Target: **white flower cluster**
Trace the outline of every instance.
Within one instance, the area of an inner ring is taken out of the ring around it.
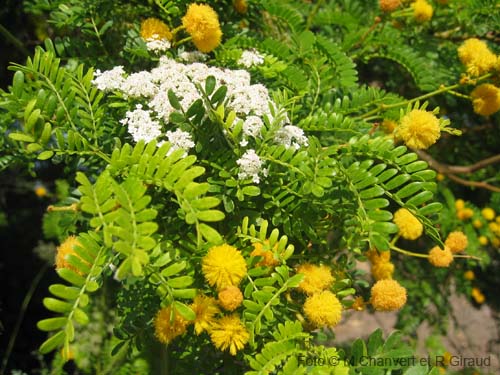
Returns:
[[[262,175],[267,176],[267,169],[262,169],[263,162],[253,149],[249,149],[243,154],[241,158],[236,161],[239,166],[240,171],[238,174],[238,178],[241,180],[252,178],[252,181],[257,184],[260,182],[259,174],[264,174]]]
[[[98,68],[94,73],[94,78],[92,82],[99,90],[106,91],[119,90],[122,86],[125,80],[124,76],[125,72],[122,66],[117,66],[112,69],[107,71],[101,72]]]
[[[285,145],[286,148],[293,147],[294,149],[298,149],[302,146],[308,146],[308,138],[304,135],[304,131],[300,128],[296,126],[292,125],[287,125],[277,131],[274,138],[275,142]]]
[[[202,97],[196,86],[204,87],[207,76],[214,76],[218,85],[225,85],[227,89],[225,107],[236,112],[237,120],[233,124],[243,121],[240,146],[244,147],[248,146],[250,138],[259,138],[264,124],[263,117],[265,116],[273,123],[271,108],[276,108],[269,95],[267,88],[260,84],[252,84],[249,72],[245,70],[234,70],[211,67],[201,62],[183,63],[162,55],[158,66],[149,71],[142,71],[127,75],[120,65],[106,72],[96,71],[93,82],[100,90],[120,92],[124,98],[133,98],[142,99],[145,106],[139,105],[132,111],[128,111],[120,122],[125,125],[135,141],[160,139],[159,145],[166,139],[173,145],[172,150],[180,148],[187,151],[195,146],[191,134],[178,129],[165,132],[161,129],[163,124],[168,124],[170,116],[175,111],[168,98],[168,92],[172,89],[185,111],[197,100]],[[291,125],[284,125],[288,118],[285,113],[278,126],[284,126],[275,133],[274,142],[297,149],[308,144],[308,140],[301,128]],[[257,184],[260,180],[259,176],[267,174],[262,168],[262,163],[255,150],[250,149],[237,161],[240,171],[238,176],[241,180],[250,178]],[[262,62],[262,56],[256,52],[246,51],[245,62],[253,61],[252,64]],[[195,52],[183,52],[181,57],[187,61],[204,59],[205,55]]]
[[[142,105],[138,104],[135,110],[126,112],[126,117],[119,121],[124,125],[128,125],[128,131],[136,142],[143,140],[147,142],[151,141],[157,138],[161,135],[161,126],[159,122],[151,118],[151,111],[142,109]]]
[[[248,143],[247,137],[251,137],[255,138],[259,136],[262,128],[264,124],[261,118],[257,116],[251,115],[247,117],[243,123],[243,138],[240,144],[244,148]]]
[[[260,65],[264,63],[264,56],[254,49],[253,50],[249,50],[243,51],[243,52],[240,58],[237,62],[239,65],[243,65],[247,68],[249,68],[253,66]]]
[[[178,149],[182,149],[188,151],[196,145],[192,140],[191,135],[187,132],[178,129],[174,131],[167,131],[166,134],[168,140],[172,146],[169,151],[168,155]]]
[[[156,53],[164,52],[170,48],[171,47],[171,43],[166,39],[155,38],[155,36],[153,36],[153,37],[146,40],[146,46],[149,51],[152,51]]]
[[[194,51],[190,52],[185,51],[181,53],[178,56],[182,61],[187,62],[193,62],[206,61],[208,57],[207,54],[198,51]]]

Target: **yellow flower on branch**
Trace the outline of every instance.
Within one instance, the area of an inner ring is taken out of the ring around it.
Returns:
[[[485,300],[485,296],[484,295],[479,288],[475,287],[473,287],[472,290],[471,295],[476,302],[476,303],[481,304],[483,304]]]
[[[218,295],[218,299],[219,303],[225,310],[229,311],[233,311],[240,306],[243,300],[243,296],[239,288],[235,286],[228,286],[228,287],[220,291]]]
[[[407,146],[416,149],[426,149],[435,143],[440,137],[440,124],[438,118],[432,113],[424,110],[414,109],[403,117],[399,125],[395,130],[396,137],[402,139]]]
[[[320,266],[308,263],[300,265],[297,269],[297,273],[304,274],[304,278],[301,282],[297,288],[301,291],[309,295],[322,291],[326,289],[330,288],[334,280],[332,275],[331,270],[328,266],[322,265]]]
[[[237,13],[241,14],[245,14],[246,13],[248,9],[248,5],[246,0],[234,0],[233,2],[233,6]]]
[[[210,333],[211,339],[214,345],[220,350],[224,351],[229,349],[230,354],[234,356],[240,350],[245,346],[249,339],[250,335],[247,329],[243,324],[238,316],[234,315],[229,316],[224,316],[215,322]]]
[[[189,322],[183,318],[177,311],[169,306],[160,310],[155,317],[154,321],[155,333],[156,338],[163,344],[169,344],[172,340],[186,332],[186,328]]]
[[[475,279],[475,275],[473,271],[469,270],[464,273],[464,278],[470,281]]]
[[[465,41],[458,49],[459,58],[466,67],[468,73],[473,76],[478,76],[484,74],[493,69],[497,63],[497,58],[495,54],[490,51],[486,43],[476,38],[470,38]]]
[[[500,110],[500,88],[497,87],[491,84],[486,83],[478,86],[471,92],[472,104],[473,104],[474,112],[480,115],[484,116],[488,116],[493,114]]]
[[[337,325],[341,319],[342,305],[336,296],[331,291],[322,291],[307,298],[304,304],[304,312],[309,321],[317,327],[332,327]]]
[[[445,245],[450,249],[452,253],[456,253],[464,251],[466,249],[468,242],[467,236],[462,232],[460,231],[455,231],[450,233],[445,241]]]
[[[484,218],[489,221],[492,221],[495,217],[495,212],[492,208],[488,207],[485,207],[485,208],[481,210],[481,213]]]
[[[217,13],[208,5],[202,4],[190,4],[186,13],[182,20],[183,26],[192,38],[192,40],[198,50],[204,53],[211,52],[221,43],[222,33],[220,26]]]
[[[211,326],[215,320],[215,315],[221,311],[217,305],[217,301],[212,297],[208,297],[204,295],[197,295],[194,299],[190,307],[196,315],[194,322],[194,326],[195,332],[198,335],[205,331],[210,331]]]
[[[159,39],[165,39],[171,42],[173,36],[168,26],[162,21],[156,18],[148,18],[141,22],[140,35],[144,40]]]
[[[446,245],[443,250],[439,246],[435,246],[430,250],[428,259],[430,263],[436,267],[444,268],[449,266],[453,261],[453,255],[450,249]]]
[[[398,310],[406,304],[407,298],[406,289],[399,284],[396,280],[388,279],[378,281],[371,289],[371,297],[370,301],[375,310],[382,311],[391,311]]]
[[[379,3],[380,9],[384,12],[391,12],[395,10],[400,6],[401,6],[401,0],[380,0]]]
[[[244,259],[239,250],[227,244],[212,247],[202,261],[202,271],[206,279],[210,285],[215,287],[220,290],[232,285],[237,286],[240,282],[247,272],[247,267]]]
[[[425,0],[416,0],[411,6],[413,9],[413,15],[415,19],[419,22],[424,22],[429,21],[432,17],[433,13],[433,9],[431,5]]]
[[[423,232],[423,225],[411,212],[404,208],[400,208],[394,215],[393,221],[397,226],[399,230],[399,234],[404,238],[410,240],[415,240],[421,236]]]
[[[373,264],[371,268],[371,272],[375,280],[392,279],[392,276],[394,272],[395,267],[393,263],[389,262],[379,262],[374,264]]]

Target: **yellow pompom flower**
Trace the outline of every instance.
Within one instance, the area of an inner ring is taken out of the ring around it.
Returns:
[[[389,262],[391,257],[391,255],[390,251],[383,251],[379,252],[375,249],[369,249],[371,250],[367,251],[366,255],[370,261],[370,262],[374,264],[380,262]]]
[[[460,210],[464,208],[465,206],[465,202],[463,201],[465,200],[459,199],[455,201],[455,208],[456,210]]]
[[[444,268],[449,266],[453,260],[453,255],[450,249],[446,246],[442,249],[436,246],[430,250],[428,258],[429,262],[436,267]]]
[[[495,212],[492,208],[488,207],[485,208],[481,210],[481,212],[482,215],[486,220],[491,221],[495,218]]]
[[[248,5],[246,0],[234,0],[233,2],[233,6],[237,13],[241,14],[245,14],[246,13],[248,9]]]
[[[217,302],[214,297],[209,297],[200,294],[195,297],[190,307],[196,315],[194,322],[194,329],[196,334],[198,335],[205,331],[210,331],[211,327],[215,320],[215,316],[220,312]]]
[[[56,250],[56,256],[55,261],[56,269],[66,268],[71,270],[81,275],[82,275],[82,272],[68,262],[65,258],[70,254],[74,256],[79,257],[76,253],[74,249],[75,246],[81,246],[80,242],[79,242],[75,236],[69,236]],[[89,263],[82,259],[82,262],[87,264]]]
[[[322,291],[307,298],[304,304],[304,312],[309,321],[316,327],[332,327],[337,325],[341,321],[342,306],[337,297],[331,291]]]
[[[450,233],[445,241],[445,246],[446,246],[450,249],[452,253],[456,253],[464,251],[466,249],[468,242],[467,236],[462,232],[460,231],[455,231]]]
[[[274,256],[274,252],[270,250],[265,250],[263,246],[268,246],[269,242],[270,241],[266,240],[263,245],[261,242],[257,242],[253,243],[254,249],[250,254],[250,256],[255,257],[259,256],[264,258],[255,265],[260,266],[273,267],[279,264],[279,262]],[[277,243],[274,247],[274,249],[277,249],[278,245]]]
[[[484,295],[480,290],[479,288],[475,287],[473,287],[472,290],[471,295],[476,302],[476,303],[481,304],[483,304],[485,300],[485,296]]]
[[[381,125],[382,130],[387,134],[392,134],[396,127],[397,127],[397,123],[395,121],[387,119],[384,119]]]
[[[416,0],[412,5],[414,18],[419,22],[424,22],[429,21],[432,17],[433,13],[433,9],[431,5],[425,0]]]
[[[478,229],[482,227],[483,225],[482,221],[479,219],[475,219],[473,222],[473,224],[474,228]]]
[[[422,235],[423,231],[423,225],[411,212],[404,208],[400,208],[394,215],[393,222],[398,226],[399,230],[399,234],[404,238],[410,240],[414,240],[418,238]]]
[[[235,286],[228,286],[228,287],[220,291],[218,295],[218,299],[219,303],[225,310],[229,311],[233,311],[240,306],[243,300],[243,296],[239,288]]]
[[[384,12],[391,12],[398,8],[400,5],[401,7],[401,0],[380,0],[379,3],[380,9]]]
[[[389,262],[377,262],[372,265],[371,270],[372,275],[375,280],[392,279],[392,276],[394,272],[395,267],[393,263]]]
[[[487,237],[485,236],[480,236],[478,239],[478,240],[480,244],[480,245],[485,246],[489,243],[487,242],[489,242]]]
[[[457,218],[461,220],[466,220],[470,218],[474,215],[474,211],[470,208],[463,208],[465,209],[458,210],[457,213]]]
[[[496,236],[500,236],[500,225],[495,222],[490,222],[488,225],[488,227],[492,233],[493,232]]]
[[[158,19],[154,18],[148,18],[141,22],[140,35],[145,40],[157,39],[161,40],[162,39],[166,39],[171,42],[173,36],[168,26],[162,21]]]
[[[470,281],[475,279],[475,275],[473,271],[469,270],[464,273],[464,277],[465,279]]]
[[[204,53],[212,52],[220,43],[222,35],[217,13],[208,5],[204,4],[190,4],[185,15],[182,19],[183,26],[190,35],[194,44],[198,50]]]
[[[327,266],[323,265],[319,266],[310,263],[306,263],[301,265],[297,268],[297,273],[301,273],[305,276],[297,288],[301,291],[309,295],[322,291],[331,287],[334,279],[331,273],[331,269]]]
[[[486,83],[478,86],[471,92],[472,104],[473,104],[474,112],[480,115],[484,116],[488,116],[493,114],[500,110],[500,89],[494,85]]]
[[[163,308],[158,312],[154,319],[155,335],[160,342],[164,344],[169,344],[172,340],[186,332],[186,328],[189,322],[183,318],[177,311],[169,306],[170,307]]]
[[[36,196],[41,198],[47,196],[48,194],[48,192],[46,188],[42,185],[37,185],[34,190],[34,192]]]
[[[370,301],[375,310],[382,311],[393,311],[398,310],[406,304],[407,296],[406,289],[395,280],[389,279],[385,280],[380,280],[375,283],[371,289],[371,297]]]
[[[486,43],[476,38],[469,38],[458,49],[458,54],[461,61],[466,67],[469,74],[473,76],[479,76],[493,69],[497,63],[497,58],[495,54],[490,51]]]
[[[235,315],[225,316],[221,318],[214,324],[210,333],[211,339],[214,345],[220,350],[224,351],[229,349],[230,354],[234,356],[240,350],[245,346],[249,339],[250,335],[246,327],[242,323],[239,317]]]
[[[496,237],[494,237],[491,241],[491,243],[494,247],[499,248],[500,248],[500,239]]]
[[[395,131],[396,138],[402,139],[407,146],[416,149],[426,149],[435,143],[440,137],[440,126],[438,118],[432,113],[424,110],[414,109],[402,118],[400,124]]]
[[[215,246],[210,249],[207,254],[202,260],[202,271],[206,279],[211,286],[215,286],[219,290],[232,285],[238,286],[240,282],[247,272],[247,266],[241,252],[234,247],[227,244],[218,246]]]

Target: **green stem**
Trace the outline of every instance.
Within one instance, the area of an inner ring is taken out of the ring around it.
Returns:
[[[173,43],[174,48],[175,47],[176,47],[182,44],[191,40],[193,38],[190,36]]]
[[[32,282],[28,291],[22,303],[19,315],[9,340],[4,356],[2,360],[2,365],[0,370],[0,374],[4,374],[7,367],[8,361],[13,348],[22,323],[29,304],[38,285],[45,273],[50,266],[46,263],[44,265],[36,275]]]
[[[26,56],[30,55],[30,53],[24,46],[22,42],[11,33],[4,26],[0,24],[0,34],[1,34],[12,44],[21,52]]]
[[[401,102],[390,104],[381,104],[372,110],[362,115],[353,118],[355,119],[365,119],[376,114],[381,111],[404,106],[419,101],[427,99],[436,95],[455,90],[464,84],[459,83],[448,86],[443,86],[438,89],[411,99],[401,101]],[[475,79],[476,82],[483,80],[490,77],[492,73],[489,73]]]
[[[390,247],[391,249],[406,255],[416,257],[424,258],[428,258],[428,254],[424,254],[411,252],[397,247],[395,245],[391,245]]]
[[[106,56],[109,56],[109,54],[103,42],[93,16],[90,19],[96,36],[100,45]]]

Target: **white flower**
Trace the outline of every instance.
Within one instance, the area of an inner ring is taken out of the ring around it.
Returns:
[[[146,40],[146,46],[148,50],[155,52],[163,52],[167,50],[171,47],[171,43],[166,39],[164,39],[156,38],[154,34],[153,37]]]
[[[243,135],[242,139],[239,144],[243,147],[247,147],[248,143],[247,137],[251,137],[255,138],[259,136],[261,129],[264,124],[261,118],[253,115],[247,117],[243,123],[242,129]]]
[[[254,49],[255,50],[249,50],[243,51],[243,52],[240,58],[237,62],[239,65],[243,65],[247,68],[249,68],[256,65],[261,65],[264,61],[264,57],[259,52]]]
[[[135,110],[126,112],[126,117],[119,122],[123,125],[128,125],[128,132],[132,135],[133,139],[137,142],[141,140],[148,142],[157,138],[161,135],[161,126],[159,122],[152,119],[150,111],[142,109],[142,105],[138,104]]]
[[[187,132],[178,129],[173,132],[171,131],[167,131],[166,134],[167,137],[172,146],[168,153],[168,155],[178,149],[182,149],[188,151],[196,145],[192,140],[191,135]]]
[[[259,174],[261,173],[265,176],[267,175],[267,171],[262,169],[263,163],[260,158],[253,149],[249,149],[243,154],[241,158],[236,161],[239,166],[240,172],[238,173],[238,177],[241,181],[250,178],[252,178],[253,183],[259,183],[260,179]]]
[[[192,52],[184,52],[180,53],[178,57],[183,61],[188,62],[204,61],[209,57],[205,54],[198,51],[194,51]]]
[[[252,114],[257,116],[270,115],[269,105],[270,99],[268,91],[266,87],[260,84],[253,84],[255,85],[244,86],[240,86],[232,92],[229,101],[228,106],[238,113],[242,113],[247,115]]]
[[[152,97],[158,92],[158,88],[153,82],[153,77],[151,73],[147,71],[140,71],[132,74],[127,77],[121,86],[121,90],[125,95],[127,97]]]
[[[287,125],[282,128],[276,132],[274,140],[278,143],[285,145],[286,148],[292,147],[296,149],[300,148],[302,146],[308,146],[308,138],[304,135],[304,131],[300,128],[296,126],[291,125]]]
[[[94,74],[94,78],[91,82],[100,90],[105,91],[109,91],[116,90],[120,89],[125,79],[124,77],[125,73],[123,66],[117,66],[112,69],[102,72],[98,68]]]

